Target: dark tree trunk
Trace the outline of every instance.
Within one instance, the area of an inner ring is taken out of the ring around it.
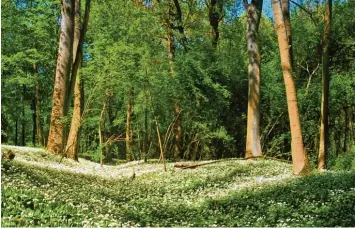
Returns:
[[[143,145],[144,161],[147,162],[148,156],[148,148],[149,150],[148,145],[148,111],[147,104],[148,106],[148,101],[146,101],[145,111],[144,118],[144,134]]]
[[[47,151],[51,153],[57,154],[61,154],[63,150],[64,135],[64,124],[61,122],[63,117],[65,116],[65,106],[67,94],[67,89],[70,72],[72,64],[73,44],[74,22],[74,4],[73,0],[61,0],[61,33],[60,37],[56,70],[54,86],[53,93],[53,98],[50,127],[48,139]]]
[[[215,48],[217,48],[219,37],[219,22],[222,20],[223,16],[223,0],[210,0],[209,4],[208,5],[208,13],[210,26],[212,27],[212,46]]]
[[[23,89],[23,96],[22,113],[22,117],[21,124],[22,122],[21,135],[21,145],[24,146],[25,146],[26,141],[25,137],[26,139],[26,129],[25,112],[25,101],[26,91],[26,87],[24,84]]]
[[[129,89],[128,93],[128,97],[126,113],[126,160],[128,161],[132,161],[132,128],[131,130],[132,106],[133,98],[132,89]]]
[[[330,79],[329,64],[329,57],[330,35],[331,31],[332,9],[332,0],[327,0],[325,18],[324,16],[325,24],[323,38],[322,67],[323,71],[322,72],[322,92],[321,115],[320,140],[319,152],[318,157],[318,170],[325,169],[326,167],[326,160],[328,152],[329,142],[329,127],[328,123],[329,115],[329,83]]]
[[[18,145],[18,118],[16,118],[15,125],[15,140],[14,138],[15,145]]]
[[[349,118],[348,111],[348,107],[345,107],[344,110],[344,133],[343,148],[343,152],[347,152],[348,138],[348,130],[349,132],[348,125],[349,127],[348,122]]]
[[[32,139],[32,143],[35,148],[36,144],[36,102],[34,98],[32,101],[31,109],[32,107],[32,116],[33,124]]]
[[[180,5],[178,0],[173,0],[176,11],[174,21],[175,19],[176,24],[175,28],[177,29],[180,34],[181,38],[181,43],[186,52],[187,49],[187,39],[185,35],[185,30],[183,24],[182,17],[182,13]]]

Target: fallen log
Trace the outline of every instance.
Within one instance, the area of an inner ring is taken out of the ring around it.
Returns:
[[[175,168],[188,169],[193,169],[197,167],[210,164],[215,163],[220,161],[224,161],[222,160],[218,160],[214,161],[202,163],[198,163],[184,162],[175,163],[174,166]]]

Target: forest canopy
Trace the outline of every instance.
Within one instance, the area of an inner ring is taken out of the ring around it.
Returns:
[[[118,160],[135,160],[156,158],[172,160],[204,160],[237,157],[255,157],[264,156],[293,161],[296,175],[318,161],[318,168],[335,166],[339,156],[354,156],[355,150],[355,0],[277,1],[247,0],[132,0],[116,1],[64,0],[2,0],[1,6],[1,144],[45,147],[49,152],[77,160],[79,156],[102,163],[114,163]]]

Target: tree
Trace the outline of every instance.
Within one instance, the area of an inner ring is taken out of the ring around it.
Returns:
[[[67,97],[67,89],[70,72],[72,64],[73,52],[74,18],[74,7],[75,3],[71,0],[62,0],[61,3],[61,32],[60,36],[58,54],[54,85],[52,107],[50,126],[49,134],[48,138],[47,151],[51,153],[57,154],[61,154],[63,150],[64,137],[64,126],[62,118],[64,117],[65,112],[64,108]]]
[[[261,15],[263,0],[252,0],[250,4],[245,0],[243,0],[246,11],[247,21],[246,38],[247,42],[248,58],[249,62],[248,67],[248,76],[249,80],[248,95],[248,107],[247,128],[246,151],[245,156],[246,158],[253,157],[257,157],[262,155],[261,147],[260,142],[260,82],[261,60],[260,49],[258,40],[259,34],[259,27]]]
[[[45,144],[45,142],[43,132],[43,127],[41,119],[41,111],[40,106],[41,108],[40,88],[38,75],[38,71],[37,64],[33,64],[34,76],[36,81],[35,92],[35,114],[36,128],[37,132],[38,142],[40,146],[44,146]]]
[[[322,55],[322,91],[321,114],[320,140],[318,159],[318,169],[320,170],[326,168],[326,158],[328,153],[329,141],[329,126],[328,122],[329,110],[329,83],[330,79],[329,64],[329,57],[331,29],[332,17],[332,0],[327,0],[326,5],[326,10],[324,20],[325,24],[324,27]]]
[[[133,103],[132,105],[133,99],[133,93],[132,89],[129,89],[128,92],[127,102],[126,115],[126,161],[132,161],[132,135],[133,137],[131,123],[132,115]]]
[[[290,0],[281,0],[281,5],[284,22],[289,44],[290,48],[289,49],[291,61],[292,66],[293,64],[293,56],[292,49],[293,49],[292,45],[291,28],[290,11]]]
[[[208,9],[208,13],[210,25],[212,28],[212,46],[215,48],[217,48],[217,46],[220,34],[219,29],[219,24],[223,17],[223,0],[210,0],[209,3],[206,1]]]
[[[279,0],[272,0],[272,7],[274,15],[275,21],[276,30],[278,38],[281,60],[281,65],[285,84],[287,101],[290,124],[291,136],[292,140],[291,144],[293,167],[293,173],[296,175],[309,173],[309,166],[305,148],[304,149],[302,134],[300,119],[297,102],[296,89],[293,77],[292,72],[291,58],[289,48],[290,48],[288,40],[287,31],[285,25]]]
[[[82,116],[84,107],[84,89],[82,79],[78,68],[81,66],[83,55],[83,45],[88,24],[89,18],[91,0],[86,0],[84,19],[80,32],[78,36],[77,53],[73,56],[76,56],[73,67],[72,72],[71,80],[74,85],[74,107],[72,119],[66,147],[66,153],[68,157],[78,161],[79,139],[79,133],[82,120]],[[77,12],[75,17],[79,17],[81,15]],[[80,29],[80,26],[76,24],[75,27],[76,27],[75,32],[78,26]],[[79,23],[81,21],[76,19],[75,21]],[[68,100],[70,97],[70,92],[68,95]],[[80,8],[80,5],[75,7]],[[76,43],[74,41],[74,46]],[[71,86],[69,89],[71,90]]]

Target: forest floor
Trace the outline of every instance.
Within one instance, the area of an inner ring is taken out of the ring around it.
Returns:
[[[105,165],[101,168],[99,164],[82,159],[76,162],[64,158],[59,165],[60,157],[49,154],[42,149],[2,145],[2,152],[12,150],[17,155],[13,161],[2,161],[1,174],[1,226],[152,226],[353,226],[355,222],[355,171],[315,173],[307,177],[292,177],[292,165],[283,162],[268,160],[261,161],[229,159],[191,169],[174,168],[174,163],[167,163],[168,171],[164,172],[163,164],[154,160],[147,163],[136,161],[114,166]]]

